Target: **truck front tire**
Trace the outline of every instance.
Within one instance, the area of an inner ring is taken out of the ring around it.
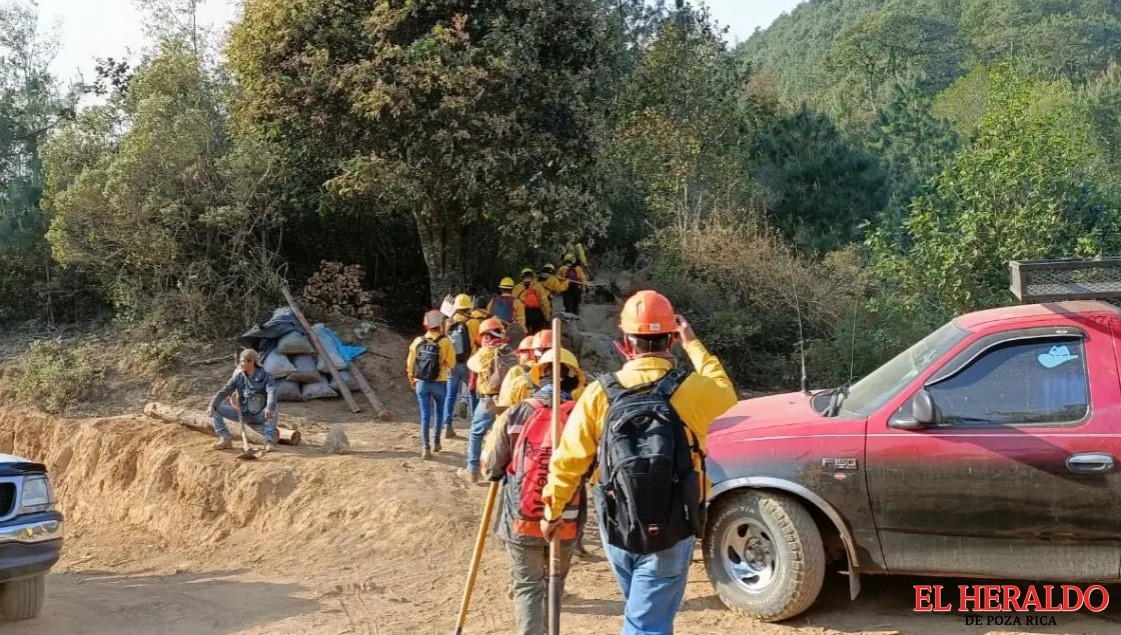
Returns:
[[[7,622],[30,619],[37,617],[42,609],[45,595],[45,575],[41,574],[37,576],[6,582],[0,585],[0,620]]]
[[[765,622],[776,622],[794,617],[809,608],[819,595],[824,580],[825,556],[821,534],[812,517],[802,504],[790,497],[776,492],[747,490],[721,499],[710,512],[703,547],[707,572],[719,597],[732,610]]]

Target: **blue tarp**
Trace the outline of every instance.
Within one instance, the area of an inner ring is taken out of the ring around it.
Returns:
[[[317,324],[313,327],[320,339],[330,340],[337,349],[344,362],[344,367],[350,364],[353,359],[367,352],[366,346],[357,346],[344,344],[330,328],[322,324]],[[324,346],[328,346],[325,341]]]

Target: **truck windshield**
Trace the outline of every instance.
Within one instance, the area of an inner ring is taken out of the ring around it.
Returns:
[[[851,386],[840,410],[842,416],[863,418],[869,416],[902,390],[906,385],[968,336],[967,332],[951,321]]]

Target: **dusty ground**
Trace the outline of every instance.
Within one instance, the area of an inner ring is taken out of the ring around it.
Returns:
[[[243,462],[209,449],[212,438],[131,414],[62,420],[9,408],[0,411],[0,451],[27,455],[49,465],[68,524],[64,559],[49,577],[47,606],[39,620],[2,627],[4,635],[58,634],[341,633],[395,635],[451,632],[485,489],[458,481],[453,473],[463,462],[464,441],[451,439],[434,462],[417,459],[416,409],[399,376],[404,340],[384,331],[369,342],[376,352],[362,363],[373,383],[396,415],[397,422],[374,422],[368,414],[351,415],[340,401],[286,405],[283,417],[305,431],[309,445],[283,449],[259,462]],[[1030,633],[1121,633],[1117,612],[1058,616],[1055,627],[966,627],[961,616],[913,615],[912,578],[865,578],[864,594],[854,603],[848,601],[846,578],[832,573],[819,602],[809,612],[785,625],[763,625],[724,610],[712,592],[698,558],[678,625],[679,634],[902,633],[924,635],[1026,632]],[[564,632],[571,635],[597,635],[619,631],[620,597],[595,541],[590,542],[594,557],[576,564],[565,603]],[[512,606],[506,595],[504,556],[493,540],[488,547],[466,632],[480,635],[512,632]],[[173,380],[179,403],[202,405],[206,392],[228,374],[228,367],[190,367]],[[314,447],[329,423],[340,423],[351,437],[352,454],[327,457]],[[137,412],[151,392],[137,388],[114,403],[118,411]]]

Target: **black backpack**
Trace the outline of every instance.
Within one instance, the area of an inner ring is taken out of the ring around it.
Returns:
[[[608,395],[609,406],[598,455],[601,482],[595,487],[597,515],[610,544],[632,553],[647,554],[664,550],[691,536],[701,537],[704,527],[704,507],[701,496],[704,473],[694,470],[692,454],[696,453],[704,462],[704,454],[669,401],[690,372],[680,368],[671,371],[658,381],[628,389],[621,386],[613,373],[598,379]]]
[[[445,337],[441,335],[433,340],[426,337],[419,338],[423,340],[417,345],[413,373],[416,380],[434,381],[439,378],[441,367],[441,341]]]
[[[448,336],[452,343],[455,350],[457,363],[465,363],[471,355],[470,331],[465,321],[453,322],[448,329]]]

